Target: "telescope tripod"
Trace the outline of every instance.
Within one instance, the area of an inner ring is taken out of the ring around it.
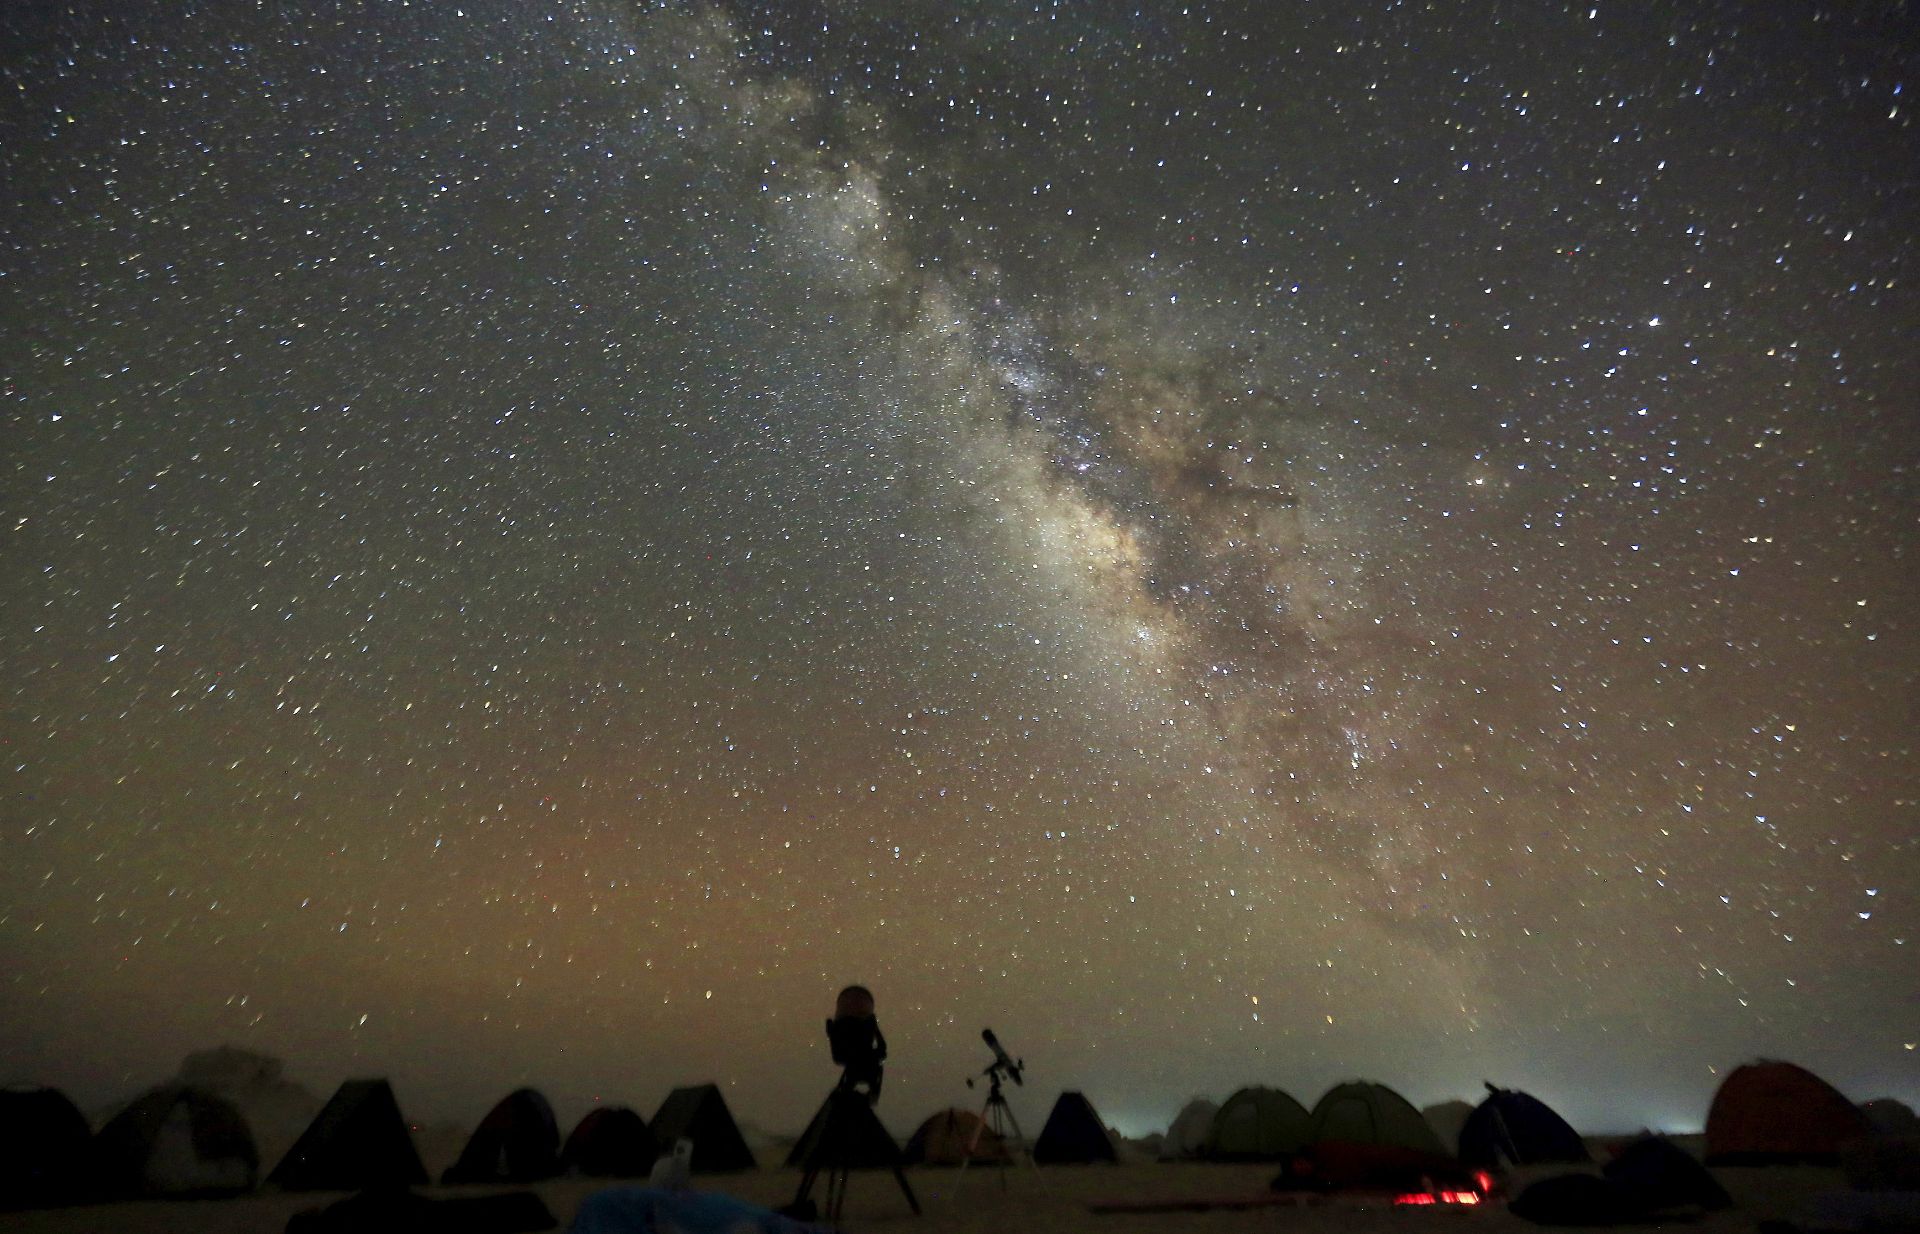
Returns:
[[[808,1134],[812,1142],[806,1145],[803,1177],[790,1211],[799,1211],[810,1202],[810,1192],[823,1169],[827,1174],[825,1205],[819,1211],[822,1219],[837,1226],[846,1197],[851,1169],[883,1165],[890,1168],[914,1215],[921,1215],[920,1205],[904,1174],[900,1150],[874,1114],[868,1096],[844,1081],[831,1092]]]
[[[1001,1148],[995,1159],[1001,1188],[1006,1189],[1006,1169],[1010,1156],[1020,1152],[1037,1174],[1038,1166],[1007,1100],[1004,1096],[999,1068],[994,1066],[986,1071],[991,1085],[979,1119],[970,1137],[961,1167],[962,1174],[973,1164],[983,1135],[991,1129]]]

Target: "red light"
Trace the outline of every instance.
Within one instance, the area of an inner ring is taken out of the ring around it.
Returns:
[[[1482,1197],[1476,1192],[1469,1190],[1443,1190],[1436,1192],[1404,1193],[1395,1197],[1393,1204],[1409,1206],[1454,1205],[1472,1206],[1481,1203]]]

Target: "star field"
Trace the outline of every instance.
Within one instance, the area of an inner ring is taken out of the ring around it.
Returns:
[[[818,1028],[839,985],[871,984],[893,1051],[886,1117],[900,1127],[957,1100],[990,1023],[1044,1088],[1079,1087],[1127,1131],[1162,1127],[1187,1096],[1261,1080],[1304,1097],[1363,1074],[1430,1102],[1495,1081],[1533,1088],[1587,1127],[1697,1126],[1719,1073],[1758,1054],[1800,1060],[1855,1097],[1920,1097],[1916,725],[1916,142],[1905,6],[1416,4],[650,3],[26,7],[0,17],[0,285],[6,297],[0,644],[7,782],[0,854],[0,1048],[14,1072],[104,1102],[168,1074],[184,1051],[224,1041],[281,1057],[316,1090],[348,1074],[390,1073],[410,1112],[467,1119],[519,1082],[546,1089],[565,1116],[600,1098],[650,1109],[670,1085],[717,1078],[744,1119],[796,1129],[832,1076]]]

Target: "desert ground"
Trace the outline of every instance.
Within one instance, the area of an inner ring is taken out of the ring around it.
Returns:
[[[1476,1208],[1395,1208],[1388,1197],[1335,1196],[1279,1205],[1180,1212],[1095,1214],[1088,1205],[1107,1202],[1253,1199],[1265,1195],[1271,1165],[1164,1164],[993,1169],[912,1168],[906,1173],[925,1211],[912,1216],[890,1174],[866,1170],[853,1175],[841,1228],[911,1234],[1018,1234],[1025,1231],[1058,1231],[1062,1234],[1235,1234],[1255,1231],[1294,1234],[1420,1234],[1430,1230],[1534,1231],[1540,1229],[1511,1215],[1498,1200]],[[283,1194],[265,1191],[243,1198],[213,1201],[144,1202],[0,1214],[0,1230],[28,1234],[280,1234],[292,1214],[340,1198],[328,1193]],[[1844,1185],[1837,1170],[1778,1168],[1715,1170],[1736,1201],[1736,1207],[1686,1224],[1704,1234],[1751,1234],[1763,1220],[1792,1219],[1807,1196]],[[736,1174],[697,1177],[694,1185],[773,1207],[791,1199],[799,1181],[798,1170],[774,1168]],[[609,1185],[601,1180],[563,1179],[533,1186],[565,1230],[583,1197]],[[431,1188],[433,1195],[478,1195],[507,1188]]]

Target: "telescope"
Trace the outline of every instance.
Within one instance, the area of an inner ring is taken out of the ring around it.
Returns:
[[[994,1053],[995,1061],[984,1074],[997,1080],[996,1073],[1003,1072],[1017,1085],[1023,1084],[1022,1073],[1024,1062],[1010,1057],[1001,1045],[991,1028],[984,1028],[981,1035],[984,1042]]]
[[[970,1136],[962,1163],[962,1172],[974,1162],[980,1149],[984,1133],[991,1129],[996,1147],[990,1155],[999,1169],[1002,1188],[1006,1186],[1005,1166],[1015,1154],[1024,1154],[1029,1164],[1037,1168],[1018,1123],[1002,1091],[1002,1078],[1010,1078],[1016,1085],[1023,1084],[1024,1060],[1012,1057],[1004,1049],[991,1028],[981,1031],[981,1038],[993,1053],[995,1060],[981,1073],[989,1080],[990,1093]],[[966,1085],[973,1088],[974,1079],[968,1076]]]

